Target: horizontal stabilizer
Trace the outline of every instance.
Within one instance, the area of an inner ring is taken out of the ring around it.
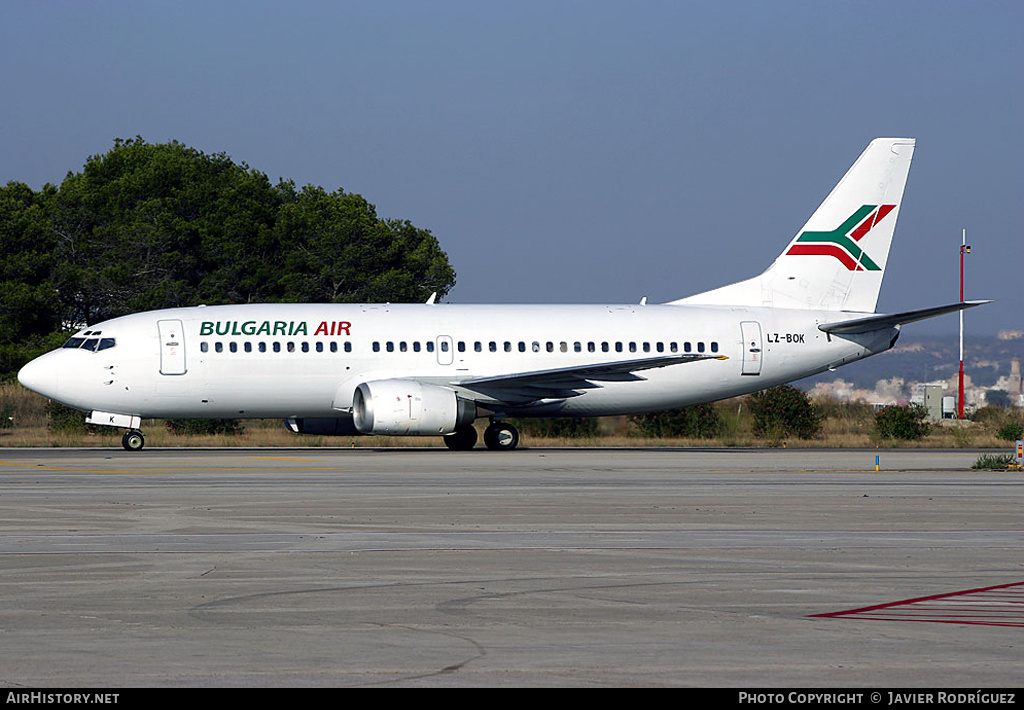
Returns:
[[[879,314],[850,320],[818,325],[819,330],[827,333],[840,335],[864,333],[897,326],[964,310],[991,302],[987,300],[980,301],[968,301],[925,309],[893,314]]]

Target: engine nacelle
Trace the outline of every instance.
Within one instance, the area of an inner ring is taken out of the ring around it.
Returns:
[[[451,433],[457,428],[471,423],[476,417],[476,403],[459,398],[453,390],[435,385],[425,384],[412,380],[389,379],[361,383],[353,393],[353,418],[356,429],[365,434],[404,435],[443,435]]]

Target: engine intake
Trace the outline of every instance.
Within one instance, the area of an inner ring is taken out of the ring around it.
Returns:
[[[471,423],[476,417],[476,403],[458,397],[454,390],[441,386],[425,384],[412,380],[391,379],[361,383],[356,389],[353,396],[353,419],[356,429],[365,434],[404,435],[444,435],[454,432],[457,428]]]

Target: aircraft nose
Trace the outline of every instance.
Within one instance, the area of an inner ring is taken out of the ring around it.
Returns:
[[[37,393],[51,398],[55,397],[58,384],[58,370],[51,361],[45,355],[29,362],[18,372],[18,380],[26,388]]]

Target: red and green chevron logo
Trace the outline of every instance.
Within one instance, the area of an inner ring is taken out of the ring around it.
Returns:
[[[855,212],[832,232],[808,231],[801,234],[786,254],[791,255],[818,255],[835,257],[850,271],[877,271],[881,270],[858,245],[859,241],[879,222],[894,209],[896,205],[864,205]]]

